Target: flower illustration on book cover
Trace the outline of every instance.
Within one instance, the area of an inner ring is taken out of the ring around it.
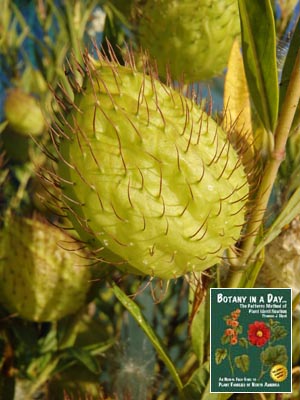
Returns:
[[[248,339],[251,344],[255,346],[260,347],[264,346],[269,340],[271,336],[271,331],[269,327],[263,322],[257,321],[253,322],[255,323],[249,324],[248,331]]]
[[[286,347],[280,344],[274,344],[279,340],[283,338],[287,335],[287,330],[278,321],[271,319],[267,322],[256,320],[248,324],[247,336],[242,336],[244,328],[239,321],[241,313],[240,309],[236,309],[228,315],[224,316],[225,328],[220,339],[222,346],[215,350],[215,363],[218,365],[227,360],[232,376],[234,376],[236,368],[245,373],[249,371],[252,353],[251,348],[255,347],[261,349],[260,355],[261,369],[259,373],[258,381],[268,372],[273,380],[279,382],[286,378],[286,366],[288,361],[288,357]],[[235,350],[233,353],[233,346]]]

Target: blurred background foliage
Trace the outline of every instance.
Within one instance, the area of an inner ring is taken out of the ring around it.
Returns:
[[[143,330],[103,278],[95,277],[88,294],[86,304],[75,314],[53,322],[35,322],[24,320],[0,307],[0,400],[55,399],[118,399],[122,400],[177,399],[178,393],[175,380],[170,378],[170,370],[157,354],[144,332],[151,326],[155,334],[160,356],[166,350],[184,385],[203,361],[202,382],[197,382],[200,396],[187,398],[218,399],[217,395],[207,394],[208,376],[208,337],[209,333],[208,301],[203,301],[196,318],[189,324],[197,307],[197,299],[204,298],[208,286],[217,284],[221,278],[217,269],[211,268],[205,275],[196,277],[190,282],[183,278],[169,283],[120,276],[116,270],[115,278],[121,288],[128,294],[136,293],[134,298],[144,315]],[[53,93],[59,93],[63,86],[73,96],[66,77],[73,55],[79,61],[85,47],[94,55],[94,44],[109,52],[109,42],[121,61],[124,53],[124,42],[136,50],[139,46],[135,22],[144,0],[70,0],[2,0],[0,4],[0,167],[0,215],[2,223],[10,212],[30,218],[39,213],[55,224],[66,224],[58,212],[59,205],[51,195],[54,189],[41,176],[46,174],[48,161],[44,149],[51,153],[51,144],[47,131],[56,110],[53,104]],[[288,49],[290,36],[299,15],[299,3],[294,0],[272,1],[278,37],[278,67],[280,72]],[[299,176],[299,140],[296,134],[289,141],[286,160],[281,167],[281,179],[273,196],[274,208],[282,194],[287,197],[298,188],[290,175]],[[205,82],[194,82],[200,86],[203,98],[208,97],[216,114],[223,108],[224,73]],[[293,394],[276,398],[299,399],[299,315],[293,329],[295,378]],[[274,395],[240,394],[231,396],[237,399],[275,399]],[[223,395],[222,399],[231,397]]]

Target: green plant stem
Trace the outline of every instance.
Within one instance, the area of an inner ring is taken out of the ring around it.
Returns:
[[[75,59],[75,63],[78,62],[82,63],[82,47],[81,49],[82,38],[79,33],[78,18],[81,16],[76,15],[76,11],[78,14],[78,7],[79,5],[77,1],[73,4],[69,1],[65,2],[66,13],[68,24],[68,28],[70,37],[71,49]],[[75,64],[74,72],[74,75],[77,82],[80,83],[82,82],[82,76],[78,69]]]
[[[58,355],[51,360],[38,377],[32,384],[28,392],[28,400],[30,400],[34,394],[49,378],[50,377],[57,366],[58,362],[59,362],[60,358]]]
[[[180,372],[180,376],[182,381],[185,381],[186,378],[191,376],[192,374],[192,370],[193,372],[196,368],[198,360],[195,354],[193,352],[191,355],[185,363]]]
[[[33,169],[33,164],[30,163],[28,167],[24,172],[24,173],[20,182],[17,192],[11,201],[8,210],[6,211],[6,215],[9,216],[11,212],[17,210],[20,205],[20,204],[24,197],[29,180],[31,177]]]
[[[74,13],[74,9],[76,9],[76,3],[74,4],[70,2],[65,2],[65,6],[68,25],[69,32],[70,36],[71,48],[73,52],[76,59],[76,60],[80,60],[81,58],[81,54],[80,47],[79,42],[80,44],[80,39],[78,36],[78,27],[75,18]]]
[[[231,357],[231,349],[229,344],[228,355],[228,359],[231,372],[232,376],[234,376],[234,369]]]
[[[242,269],[237,270],[237,268],[233,267],[229,272],[226,282],[224,286],[227,288],[239,288],[240,286],[240,284],[243,279],[245,271]]]
[[[251,256],[256,239],[263,220],[273,186],[277,176],[278,170],[282,161],[284,160],[286,144],[300,97],[300,51],[299,49],[285,98],[274,135],[274,147],[270,154],[268,161],[266,164],[261,183],[258,190],[252,212],[248,223],[244,241],[241,246],[242,251],[241,256],[232,263],[231,271],[226,282],[226,287],[238,287],[244,271]]]

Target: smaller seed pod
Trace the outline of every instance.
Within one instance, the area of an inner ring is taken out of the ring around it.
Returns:
[[[292,288],[293,298],[300,292],[300,216],[297,216],[291,223],[289,227],[285,230],[266,247],[265,252],[265,258],[264,263],[257,278],[256,285],[258,287],[281,288]],[[298,306],[298,312],[300,311],[300,307]]]
[[[219,262],[225,249],[232,247],[239,238],[244,223],[245,209],[249,191],[247,179],[240,158],[220,126],[195,103],[170,87],[166,86],[152,76],[137,71],[133,65],[121,66],[116,61],[110,61],[99,53],[100,61],[96,63],[87,56],[84,63],[82,88],[73,84],[76,94],[73,102],[68,98],[58,100],[62,110],[59,122],[52,131],[53,142],[57,150],[58,166],[58,180],[61,184],[64,206],[73,225],[83,240],[98,251],[98,258],[104,262],[113,263],[128,272],[167,279],[178,277],[192,271],[201,271]]]
[[[45,127],[45,120],[40,106],[35,98],[31,95],[26,93],[20,89],[16,88],[14,89],[8,90],[5,100],[4,105],[4,113],[5,117],[8,122],[10,128],[16,133],[27,136],[33,135],[34,136],[40,135],[43,131]]]
[[[0,302],[10,313],[16,313],[19,317],[37,322],[50,321],[55,321],[69,314],[76,312],[84,303],[89,286],[90,274],[90,269],[86,266],[85,255],[82,251],[78,250],[79,246],[73,239],[59,229],[39,220],[12,216],[9,217],[0,233]]]
[[[149,52],[151,58],[155,59],[160,76],[165,78],[168,71],[173,79],[179,80],[183,79],[187,82],[195,82],[209,79],[222,73],[226,66],[234,39],[240,35],[240,25],[238,5],[238,0],[149,0],[140,6],[140,17],[138,21],[138,38],[143,50]]]

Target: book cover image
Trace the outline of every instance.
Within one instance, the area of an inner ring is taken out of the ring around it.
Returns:
[[[210,312],[210,374],[211,378],[210,389],[211,393],[219,393],[223,392],[232,393],[270,392],[279,393],[290,393],[292,389],[292,356],[291,352],[292,346],[291,340],[292,328],[291,289],[260,289],[256,288],[250,289],[219,289],[211,288],[210,293],[211,297]]]

